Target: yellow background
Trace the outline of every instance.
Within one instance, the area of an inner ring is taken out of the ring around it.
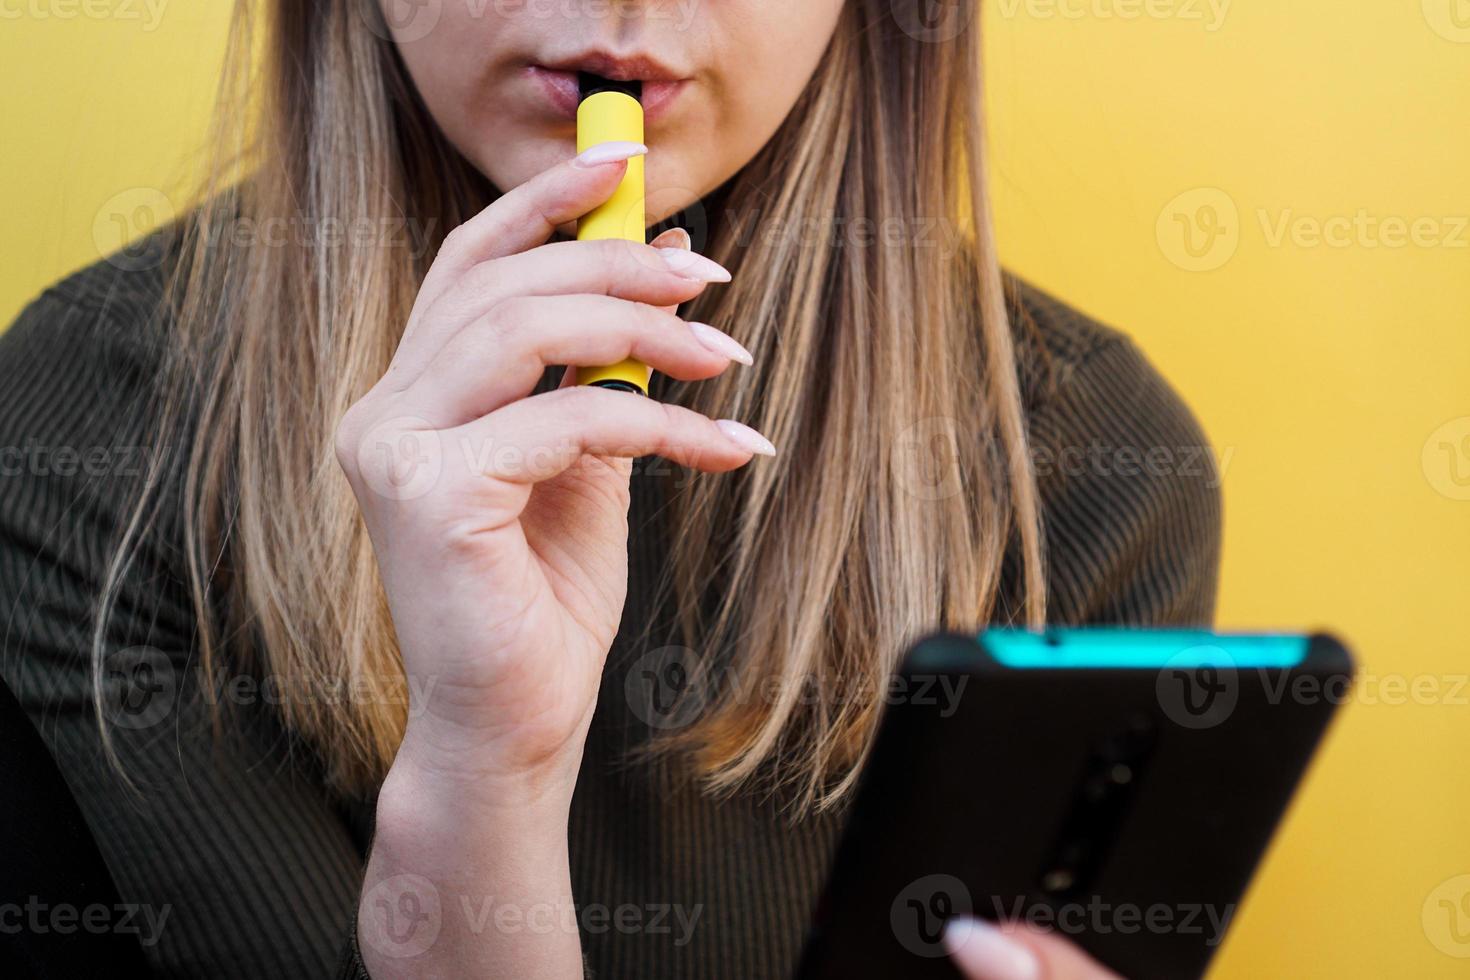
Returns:
[[[1275,844],[1213,977],[1446,977],[1470,974],[1470,940],[1456,943],[1440,903],[1470,894],[1470,747],[1467,622],[1470,542],[1470,230],[1456,227],[1470,212],[1470,10],[1468,0],[1238,0],[1155,0],[991,0],[985,14],[999,227],[1007,264],[1082,309],[1131,332],[1192,403],[1213,440],[1225,474],[1226,536],[1220,618],[1227,627],[1328,625],[1356,646],[1365,676]],[[113,17],[62,17],[70,4],[39,1],[51,15],[0,18],[4,152],[0,156],[0,323],[56,276],[95,260],[129,222],[144,222],[137,187],[176,192],[208,115],[229,4],[212,0],[166,4],[157,23],[121,16],[142,4],[102,3]],[[1390,247],[1390,231],[1350,229],[1341,246],[1312,242],[1311,222],[1358,217],[1420,223],[1420,242]],[[1180,238],[1188,222],[1199,237],[1215,216],[1215,249],[1192,258]]]

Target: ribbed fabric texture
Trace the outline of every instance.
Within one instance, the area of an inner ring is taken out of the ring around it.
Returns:
[[[95,720],[87,659],[90,621],[123,509],[118,490],[138,478],[155,447],[148,426],[153,370],[165,333],[156,315],[162,273],[98,263],[46,291],[0,339],[0,672],[40,729],[80,803],[124,900],[168,910],[163,930],[146,952],[159,975],[224,977],[361,975],[351,932],[371,823],[372,801],[338,801],[326,790],[309,753],[281,730],[264,698],[230,710],[228,733],[216,738],[191,669],[193,621],[181,583],[177,511],[168,512],[131,567],[106,656],[110,677],[148,678],[161,693],[135,714],[105,698],[118,730],[117,752],[136,786],[126,787],[103,757]],[[570,851],[589,973],[597,978],[771,979],[790,975],[841,826],[839,814],[794,821],[774,804],[746,797],[714,803],[663,766],[629,760],[627,751],[650,733],[627,693],[628,680],[671,635],[640,638],[645,623],[662,621],[651,594],[666,555],[658,470],[639,466],[632,487],[629,607],[609,661],[571,816]],[[1219,544],[1220,500],[1208,446],[1188,410],[1128,340],[1024,285],[1014,284],[1014,307],[1024,386],[1043,497],[1052,619],[1066,623],[1203,624],[1212,618]]]

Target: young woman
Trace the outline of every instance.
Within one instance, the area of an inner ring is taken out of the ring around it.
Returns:
[[[156,236],[49,289],[0,340],[0,445],[26,448],[0,485],[0,606],[4,677],[49,741],[125,899],[167,914],[147,953],[160,974],[532,977],[775,977],[789,975],[882,705],[883,680],[917,633],[998,622],[1206,623],[1212,614],[1220,514],[1201,434],[1181,402],[1126,339],[1000,274],[986,199],[977,21],[930,19],[921,0],[567,4],[277,2],[237,13],[214,177],[201,206]],[[651,244],[567,241],[577,219],[609,196],[642,146],[610,143],[574,153],[576,71],[642,80],[648,112],[646,161],[651,219],[680,218]],[[1062,938],[959,921],[948,935],[957,960],[974,977],[1103,976]],[[567,366],[609,364],[629,355],[656,369],[650,398],[568,384]]]

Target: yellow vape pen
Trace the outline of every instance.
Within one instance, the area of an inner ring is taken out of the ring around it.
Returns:
[[[577,116],[577,149],[579,153],[595,145],[611,141],[644,142],[644,114],[641,102],[641,81],[619,82],[586,72],[579,74],[580,100]],[[644,159],[640,156],[628,160],[626,175],[608,200],[581,219],[577,231],[578,240],[622,239],[642,243],[646,242]],[[611,366],[578,368],[577,383],[647,395],[651,371],[646,364],[631,358]]]

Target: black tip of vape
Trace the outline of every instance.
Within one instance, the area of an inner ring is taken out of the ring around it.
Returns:
[[[592,95],[606,91],[622,92],[641,102],[642,90],[642,85],[640,80],[624,81],[613,80],[588,72],[579,72],[578,77],[580,92],[580,98],[584,100]]]
[[[633,383],[614,379],[609,379],[593,382],[591,386],[612,390],[641,395],[646,395],[645,391]]]

